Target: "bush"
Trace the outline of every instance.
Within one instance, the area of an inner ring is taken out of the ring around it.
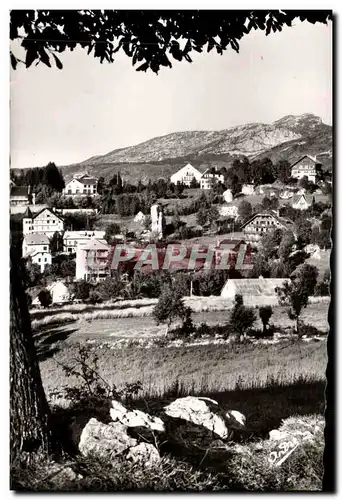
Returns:
[[[46,289],[44,289],[40,291],[38,295],[38,298],[42,306],[45,308],[49,307],[50,304],[51,306],[52,301],[52,297],[50,291]]]
[[[251,328],[256,320],[256,316],[254,310],[250,308],[245,307],[243,303],[243,297],[237,293],[235,296],[235,304],[231,315],[230,322],[230,326],[233,332],[239,334],[240,336],[246,334],[249,328]]]

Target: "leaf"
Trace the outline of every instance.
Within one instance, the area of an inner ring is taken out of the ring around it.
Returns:
[[[18,61],[17,60],[15,56],[11,53],[10,55],[12,68],[15,70],[17,66]]]
[[[145,63],[138,67],[136,71],[143,71],[147,72],[146,71],[149,67],[149,63],[147,62],[145,62]]]
[[[46,65],[49,67],[51,67],[50,58],[49,60],[49,56],[45,51],[43,47],[39,52],[40,56],[40,60]]]
[[[25,62],[26,68],[29,68],[36,59],[37,57],[37,51],[35,45],[34,46],[33,44],[29,46],[26,53],[26,58]]]
[[[53,56],[55,60],[56,64],[56,65],[58,69],[62,69],[63,67],[63,66],[61,62],[54,53]]]

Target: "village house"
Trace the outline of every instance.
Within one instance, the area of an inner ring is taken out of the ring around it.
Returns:
[[[104,279],[109,276],[110,276],[111,270],[109,259],[109,254],[111,247],[106,243],[95,238],[91,238],[90,240],[77,246],[76,251],[76,279],[91,280],[99,281]]]
[[[91,231],[88,230],[84,231],[65,231],[63,238],[63,253],[75,253],[78,246],[86,243],[93,238],[105,242],[104,239],[105,231]]]
[[[314,196],[309,194],[304,193],[306,194],[294,195],[291,202],[291,204],[292,208],[302,210],[306,210],[310,207],[311,207],[314,202]]]
[[[57,304],[62,304],[70,302],[72,298],[71,294],[67,286],[61,281],[56,281],[45,288],[50,292],[52,300],[52,304],[59,305]],[[31,305],[36,306],[41,304],[38,297],[39,293],[40,292],[37,291]]]
[[[222,183],[222,185],[224,181],[224,177],[223,175],[218,173],[215,169],[208,168],[202,175],[200,179],[200,188],[205,190],[209,189],[213,189],[212,188],[215,182]]]
[[[279,300],[275,289],[284,286],[285,282],[289,282],[289,279],[273,278],[260,278],[250,279],[246,278],[238,279],[228,279],[221,291],[221,297],[228,299],[234,300],[236,294],[242,295],[245,305],[248,306],[277,305]]]
[[[313,157],[308,155],[304,155],[304,156],[295,162],[291,167],[291,177],[300,179],[307,176],[308,180],[314,183],[322,178],[322,164]]]
[[[56,232],[62,233],[64,229],[64,222],[61,216],[60,216],[52,210],[48,208],[44,208],[39,212],[33,215],[31,210],[28,207],[22,222],[23,226],[23,235],[38,233],[44,234],[50,237]]]
[[[68,182],[63,190],[63,195],[75,197],[80,196],[93,196],[97,195],[97,187],[98,179],[86,173],[81,176],[74,176],[72,180]]]
[[[22,249],[22,258],[31,258],[32,262],[39,265],[42,273],[47,265],[51,265],[52,259],[49,247],[49,238],[44,234],[26,234],[23,240]]]
[[[265,211],[254,215],[254,216],[242,225],[241,228],[245,236],[246,241],[250,243],[258,243],[264,234],[268,234],[277,229],[284,229],[286,230],[293,229],[293,221],[278,216],[276,212],[270,211]]]
[[[174,184],[180,183],[190,187],[192,181],[193,181],[194,178],[198,184],[199,183],[202,175],[202,173],[194,167],[189,163],[183,167],[170,177],[170,182]]]
[[[247,196],[249,195],[253,195],[255,191],[254,186],[253,184],[244,184],[242,187],[241,193]]]
[[[22,247],[22,256],[25,257],[30,253],[39,251],[42,252],[48,252],[50,243],[48,237],[44,234],[28,234],[24,236]]]
[[[227,217],[237,219],[238,217],[238,204],[233,202],[229,203],[227,203],[219,207],[219,215],[222,217]]]
[[[233,195],[231,190],[230,189],[226,189],[228,190],[224,191],[222,195],[226,203],[229,203],[233,201]]]
[[[30,186],[17,186],[13,185],[11,188],[10,193],[10,206],[26,206],[30,204],[30,203],[35,204],[35,193],[32,192]]]

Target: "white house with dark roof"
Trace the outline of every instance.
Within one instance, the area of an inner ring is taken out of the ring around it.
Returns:
[[[59,232],[60,233],[64,231],[64,223],[63,218],[54,211],[46,207],[39,212],[33,215],[31,210],[28,208],[26,212],[22,222],[23,226],[23,235],[38,233],[39,234],[44,234],[50,237],[52,237],[55,232]]]
[[[200,179],[200,188],[205,190],[209,189],[213,189],[212,188],[215,182],[224,184],[222,183],[224,182],[224,178],[223,174],[220,174],[217,170],[212,168],[209,168],[205,170]]]
[[[302,210],[306,210],[310,207],[311,207],[314,202],[314,196],[310,194],[305,193],[298,195],[294,195],[291,201],[291,204],[292,208]]]
[[[306,177],[314,183],[322,177],[322,163],[318,162],[316,158],[309,155],[304,155],[304,156],[291,165],[291,177],[299,179]]]
[[[96,177],[92,176],[87,173],[80,176],[75,175],[72,180],[68,182],[63,190],[63,195],[75,197],[80,196],[93,196],[97,195],[97,188],[98,180]]]
[[[199,183],[202,175],[203,174],[189,163],[183,167],[170,177],[170,182],[174,184],[180,183],[185,185],[189,187],[191,183],[194,178]]]
[[[22,257],[26,258],[30,257],[33,263],[38,264],[40,267],[41,272],[43,272],[46,265],[51,265],[52,259],[49,246],[49,238],[44,234],[26,234],[24,238],[22,246]]]

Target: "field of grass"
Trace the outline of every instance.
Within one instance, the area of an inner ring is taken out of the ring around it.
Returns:
[[[77,304],[43,310],[35,309],[31,310],[32,326],[38,333],[41,328],[59,326],[78,322],[76,328],[92,332],[103,337],[102,333],[109,330],[113,332],[121,331],[119,319],[121,321],[125,335],[135,337],[155,326],[151,314],[158,299],[139,299],[137,300],[112,302],[96,305]],[[213,296],[211,297],[185,297],[185,304],[193,310],[193,319],[195,323],[219,324],[226,323],[229,319],[229,311],[232,306],[232,300]],[[312,297],[313,303],[303,310],[301,317],[304,323],[312,325],[322,331],[328,331],[327,317],[330,298]],[[285,306],[274,306],[272,320],[275,326],[288,327],[293,326],[293,322],[288,317]],[[164,331],[162,326],[159,330]]]
[[[121,387],[125,384],[141,380],[145,396],[160,396],[168,392],[176,383],[180,383],[188,394],[200,393],[211,394],[237,390],[255,390],[266,386],[271,379],[281,385],[290,385],[300,379],[324,381],[327,360],[326,343],[322,341],[310,343],[288,341],[282,344],[260,345],[241,344],[233,345],[214,345],[183,347],[156,347],[152,349],[139,349],[132,347],[112,349],[110,345],[94,343],[89,345],[90,351],[99,355],[99,373],[107,381]],[[77,380],[72,377],[66,378],[58,362],[68,364],[78,351],[78,345],[65,343],[61,350],[40,363],[44,386],[48,392],[63,386],[77,384]],[[240,401],[243,406],[247,402]],[[235,409],[243,411],[240,407]]]

